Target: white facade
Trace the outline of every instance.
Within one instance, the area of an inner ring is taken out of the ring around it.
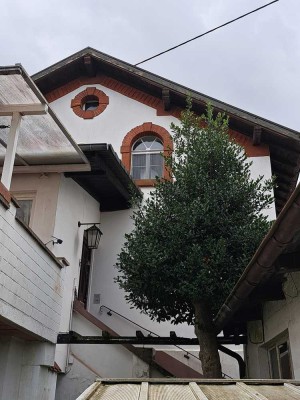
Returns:
[[[1,261],[0,265],[1,277],[1,297],[0,301],[1,311],[1,316],[36,335],[55,344],[59,329],[63,287],[62,286],[61,265],[43,249],[38,247],[36,241],[15,218],[16,209],[12,203],[10,209],[6,211],[1,205],[0,224],[0,247]]]
[[[170,128],[171,123],[179,124],[179,120],[171,116],[158,116],[155,109],[105,87],[99,84],[93,84],[82,86],[70,93],[52,102],[51,106],[78,143],[110,143],[119,156],[122,142],[126,134],[134,128],[146,122],[151,122],[164,128],[171,133]],[[130,209],[118,211],[101,213],[101,229],[103,233],[100,246],[94,253],[94,259],[87,310],[94,316],[103,322],[120,335],[135,335],[135,331],[142,329],[113,312],[110,317],[105,306],[115,311],[145,328],[144,333],[150,330],[162,336],[168,336],[171,330],[175,330],[178,335],[189,337],[194,337],[194,328],[185,324],[174,326],[167,322],[158,324],[136,309],[131,309],[124,299],[124,294],[113,280],[117,274],[115,267],[117,256],[124,242],[124,235],[132,229],[131,213]],[[92,119],[84,119],[77,116],[71,108],[71,102],[77,94],[91,86],[103,91],[109,98],[109,103],[104,112]],[[95,372],[104,377],[126,375],[126,371],[122,367],[122,352],[118,349],[120,353],[120,362],[113,373],[110,366],[100,362],[93,359],[94,351],[102,357],[104,350],[94,347],[92,351],[91,346],[83,345],[72,347],[80,352],[80,359],[91,366],[89,371],[76,359],[68,366],[71,370],[79,368],[87,379],[88,375],[92,381]],[[248,160],[252,162],[251,173],[253,178],[263,175],[268,180],[271,176],[270,156],[263,157],[253,157]],[[229,376],[238,377],[237,362],[222,354],[224,370]],[[172,347],[165,346],[164,348],[158,347],[156,351],[163,350],[186,364],[191,363],[195,365],[195,361],[188,361]],[[68,375],[59,380],[57,400],[64,398],[66,386],[71,386]],[[133,372],[132,355],[127,367],[128,376],[136,376]],[[275,207],[273,206],[266,212],[270,219],[275,219]],[[197,354],[198,349],[196,345],[186,349]],[[196,359],[195,370],[200,371],[199,363]],[[100,299],[100,303],[93,304],[95,296]],[[141,188],[146,196],[150,188]],[[73,322],[72,329],[76,331],[75,327],[80,328]],[[78,380],[74,379],[78,383],[80,379],[78,374]],[[85,362],[86,358],[90,363]]]
[[[287,275],[287,279],[284,285],[285,300],[265,302],[263,306],[263,342],[259,344],[252,344],[250,340],[247,346],[247,355],[249,374],[252,378],[270,378],[271,374],[270,355],[269,351],[275,345],[283,341],[288,341],[290,350],[290,359],[294,379],[300,380],[300,338],[299,334],[300,328],[299,312],[300,308],[300,273],[296,272]],[[249,336],[255,334],[254,328],[249,327]]]
[[[93,84],[88,86],[84,85],[70,93],[51,103],[52,108],[62,121],[77,143],[110,143],[120,157],[120,148],[122,141],[127,133],[134,127],[141,125],[145,122],[151,122],[163,127],[169,131],[171,122],[178,123],[177,119],[171,116],[158,116],[155,109],[98,84]],[[71,107],[71,101],[77,94],[91,86],[103,91],[109,98],[109,104],[103,113],[91,120],[86,120],[78,117],[73,111]]]
[[[30,225],[36,234],[41,238],[44,243],[51,242],[46,245],[57,257],[64,257],[70,265],[62,269],[61,274],[62,283],[61,288],[62,305],[59,314],[59,328],[55,332],[69,332],[72,313],[72,304],[74,296],[74,291],[78,288],[83,235],[84,227],[78,228],[78,221],[83,222],[100,222],[100,216],[99,203],[95,200],[84,190],[70,178],[65,178],[63,174],[54,173],[50,174],[15,174],[12,181],[12,191],[17,198],[25,195],[29,198],[33,198],[33,203],[30,220]],[[67,355],[68,349],[66,345],[57,345],[55,360],[63,372],[67,364]],[[51,241],[52,235],[64,241],[62,244],[57,244],[53,245]]]
[[[46,251],[37,241],[15,218],[16,208],[12,202],[8,211],[0,203],[0,306],[1,318],[0,325],[7,324],[9,335],[0,336],[0,399],[23,400],[31,399],[40,400],[42,392],[45,400],[53,400],[55,385],[56,375],[48,369],[54,365],[55,345],[60,328],[60,322],[63,286],[62,269],[55,257]]]

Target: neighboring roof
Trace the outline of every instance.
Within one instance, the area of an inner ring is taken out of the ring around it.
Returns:
[[[8,67],[0,67],[0,165],[3,164],[11,119],[12,112],[16,110],[22,110],[22,119],[19,130],[19,136],[16,150],[17,154],[15,161],[15,165],[19,166],[38,165],[72,165],[76,164],[80,170],[79,164],[86,170],[89,168],[88,161],[82,152],[62,124],[48,105],[46,100],[21,65]],[[33,113],[32,109],[40,109],[43,115],[28,115]]]
[[[118,156],[114,151],[110,144],[81,144],[80,147],[90,162],[91,168],[91,172],[81,172],[67,173],[66,176],[71,178],[76,182],[100,203],[100,211],[112,211],[130,208],[130,202],[131,195],[141,196],[141,192],[125,169]]]
[[[229,323],[235,314],[241,307],[243,317],[247,320],[247,313],[243,308],[247,300],[250,310],[254,308],[256,304],[265,299],[258,296],[256,292],[260,289],[260,293],[267,294],[266,286],[270,286],[270,280],[275,275],[279,281],[279,285],[274,289],[278,292],[274,295],[280,295],[281,291],[281,284],[282,277],[285,272],[289,272],[287,269],[281,269],[280,257],[285,256],[284,263],[285,268],[290,264],[293,271],[295,260],[297,264],[299,268],[300,232],[300,184],[299,184],[288,201],[259,247],[235,286],[217,314],[215,321],[218,330],[222,329]],[[271,285],[275,285],[278,283],[276,279]],[[261,290],[262,284],[266,285]]]
[[[186,108],[186,97],[190,96],[193,100],[194,108],[196,112],[200,113],[204,112],[207,102],[211,103],[216,110],[226,112],[230,118],[230,127],[256,140],[254,130],[258,127],[260,131],[259,136],[263,142],[269,145],[271,158],[272,171],[277,177],[277,188],[275,189],[276,207],[279,213],[295,186],[298,178],[300,158],[300,148],[299,133],[293,130],[215,99],[166,79],[91,48],[88,47],[39,72],[32,77],[42,92],[46,94],[55,89],[82,76],[95,76],[99,74],[104,74],[161,99],[167,97],[167,109],[172,111],[172,107]]]
[[[134,400],[230,400],[249,400],[253,399],[268,400],[293,400],[300,399],[300,390],[298,386],[300,382],[296,381],[270,380],[216,380],[200,380],[164,379],[106,379],[97,381],[88,388],[77,400],[117,400],[121,399]]]

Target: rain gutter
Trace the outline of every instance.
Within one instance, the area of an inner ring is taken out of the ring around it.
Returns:
[[[268,274],[272,274],[273,265],[277,258],[285,249],[293,239],[295,235],[300,229],[300,184],[292,194],[268,233],[263,240],[240,278],[230,294],[220,309],[214,321],[217,330],[221,331],[241,306],[250,294],[259,284],[264,277]]]

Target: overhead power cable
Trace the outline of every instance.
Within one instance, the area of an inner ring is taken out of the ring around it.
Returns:
[[[170,48],[155,55],[135,64],[135,66],[137,66],[148,61],[173,50],[199,38],[204,36],[210,33],[228,25],[243,18],[260,10],[269,6],[274,3],[278,2],[280,0],[274,0],[269,3],[264,5],[249,12],[229,21],[210,30],[197,36],[190,39]]]

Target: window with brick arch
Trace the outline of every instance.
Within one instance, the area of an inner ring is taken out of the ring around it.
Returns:
[[[163,127],[150,122],[146,122],[141,125],[134,127],[125,135],[120,149],[122,157],[122,161],[126,169],[131,175],[137,185],[141,187],[150,187],[155,185],[156,177],[162,178],[168,180],[172,179],[171,174],[167,167],[164,164],[164,156],[170,155],[173,149],[173,144],[171,134]]]

